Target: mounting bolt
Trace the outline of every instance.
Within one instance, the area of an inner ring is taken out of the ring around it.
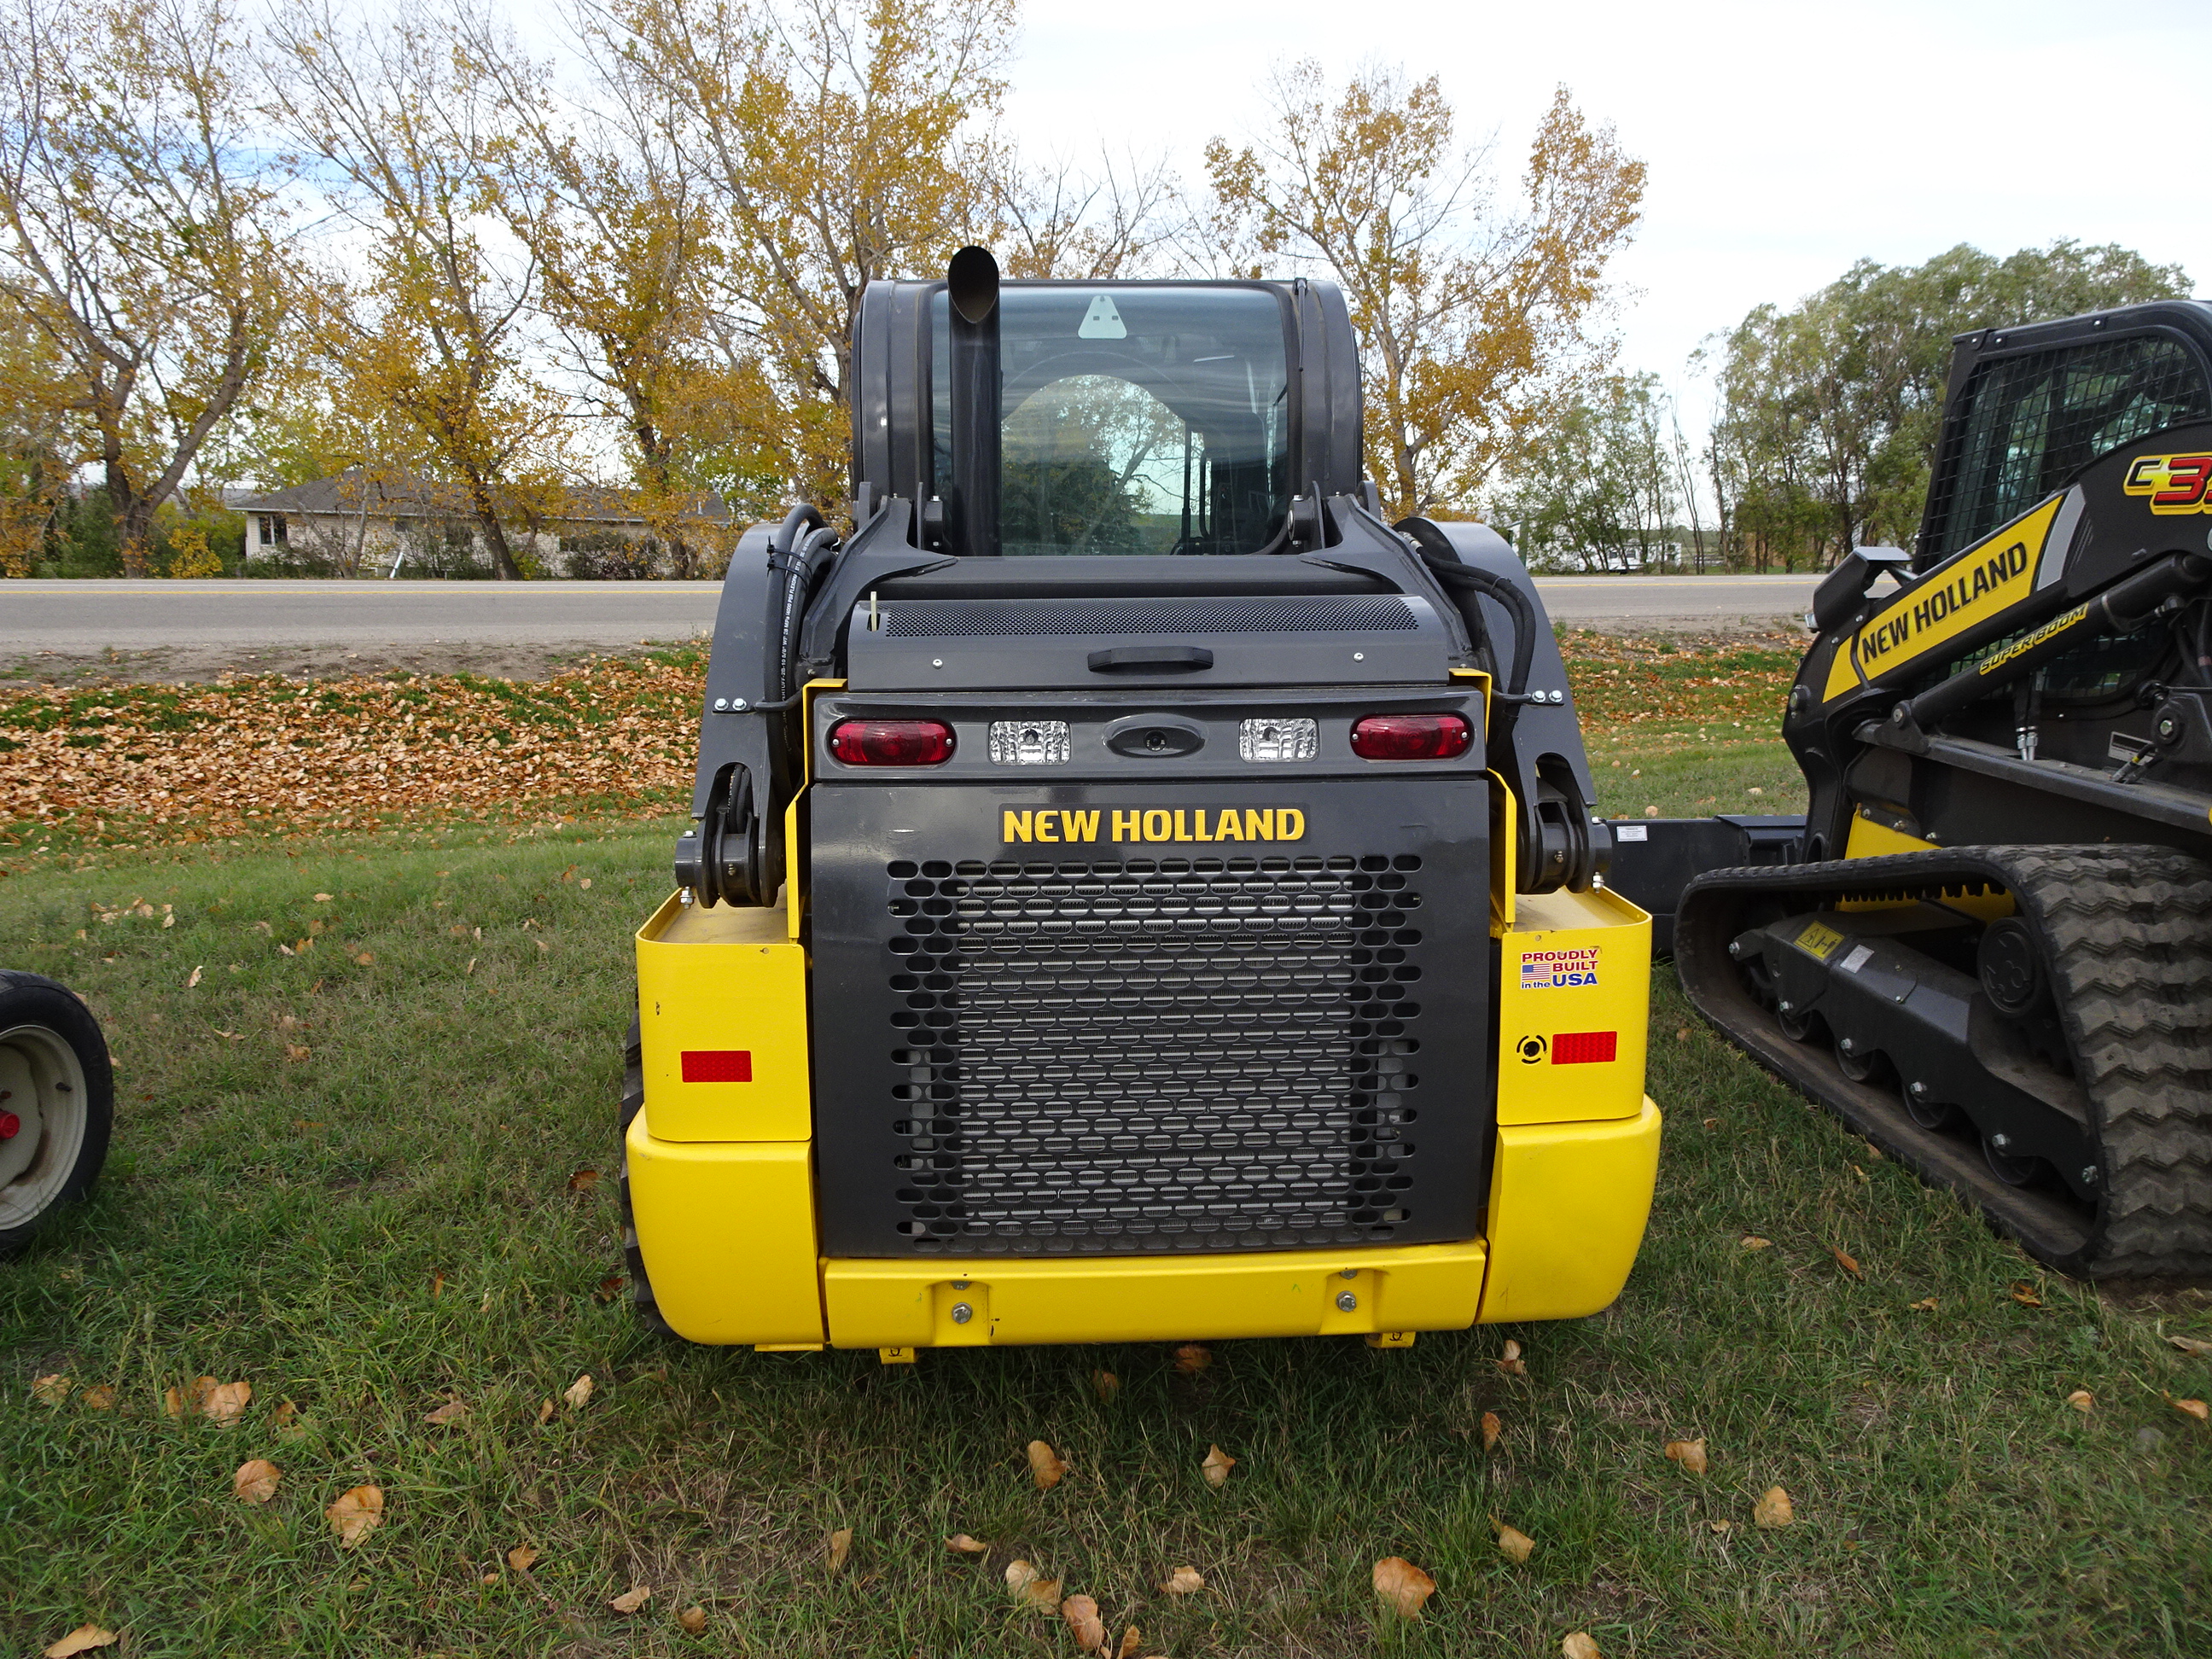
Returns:
[[[1910,1092],[1917,1097],[1925,1096],[1928,1091],[1926,1083],[1920,1081],[1913,1081],[1910,1086]]]
[[[726,712],[729,706],[727,698],[717,698],[713,706],[715,712]]]
[[[1743,946],[1741,939],[1729,942],[1727,953],[1733,958],[1740,959],[1743,952]]]
[[[973,1309],[968,1303],[955,1304],[951,1311],[951,1321],[957,1325],[964,1325],[971,1321],[973,1315]]]
[[[1785,1013],[1794,1012],[1794,1004],[1787,999],[1778,1001],[1779,1011]]]
[[[1358,1305],[1358,1299],[1356,1294],[1347,1291],[1339,1294],[1336,1299],[1336,1306],[1340,1310],[1349,1313],[1355,1310]]]
[[[2095,1185],[2099,1174],[2098,1165],[2091,1164],[2081,1169],[2081,1176],[2084,1185]]]
[[[731,699],[729,705],[730,712],[744,712],[750,706],[745,699],[739,697]]]
[[[1844,1052],[1847,1053],[1853,1052],[1855,1048],[1854,1040],[1848,1036],[1839,1040],[1839,1048]]]
[[[2006,1134],[2000,1133],[1991,1135],[1991,1146],[2002,1150],[2010,1146],[2010,1138]]]
[[[1348,1280],[1357,1279],[1358,1269],[1347,1268],[1340,1271],[1339,1277]]]
[[[931,665],[934,668],[942,668],[944,665],[944,659],[933,659]]]

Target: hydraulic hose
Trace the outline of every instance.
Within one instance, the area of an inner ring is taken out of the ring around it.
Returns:
[[[1440,557],[1424,546],[1420,555],[1432,574],[1445,586],[1477,592],[1503,605],[1513,617],[1514,645],[1506,684],[1500,696],[1505,700],[1517,702],[1526,701],[1527,685],[1532,662],[1536,621],[1534,607],[1524,592],[1511,581],[1477,568]]]

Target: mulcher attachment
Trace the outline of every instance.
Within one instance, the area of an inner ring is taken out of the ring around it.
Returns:
[[[1683,985],[1703,1016],[1763,1064],[1934,1183],[1961,1192],[2034,1255],[2064,1273],[2160,1279],[2212,1274],[2212,868],[2189,855],[2159,847],[1967,847],[1844,861],[1711,872],[1689,885],[1678,912],[1674,945]]]

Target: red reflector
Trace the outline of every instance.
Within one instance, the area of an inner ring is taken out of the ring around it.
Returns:
[[[684,1083],[745,1083],[752,1080],[750,1051],[733,1050],[699,1051],[682,1051],[681,1059],[682,1079]]]
[[[1618,1032],[1611,1030],[1556,1034],[1553,1039],[1551,1053],[1553,1064],[1569,1064],[1611,1062],[1616,1059]]]
[[[1351,742],[1353,751],[1364,758],[1383,760],[1452,759],[1466,752],[1473,741],[1470,722],[1456,713],[1370,715],[1358,720],[1352,729]]]
[[[21,1121],[19,1115],[11,1112],[0,1112],[0,1140],[12,1139],[20,1132]]]
[[[923,766],[940,764],[954,753],[955,736],[951,727],[937,720],[853,720],[840,723],[830,732],[829,744],[832,756],[845,764],[857,766]]]

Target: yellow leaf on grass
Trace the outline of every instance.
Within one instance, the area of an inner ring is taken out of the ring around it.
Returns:
[[[194,988],[202,980],[204,965],[196,965],[188,976],[186,988]]]
[[[1174,1568],[1168,1577],[1158,1584],[1159,1590],[1172,1595],[1182,1595],[1194,1593],[1205,1588],[1206,1579],[1193,1567],[1186,1565]]]
[[[1734,1531],[1735,1523],[1730,1519],[1718,1519],[1708,1522],[1709,1528],[1715,1533],[1725,1535]]]
[[[374,952],[363,951],[356,955],[353,959],[357,965],[371,965],[375,962]]]
[[[1209,1348],[1201,1344],[1188,1343],[1179,1346],[1175,1350],[1174,1370],[1180,1375],[1194,1375],[1208,1368],[1213,1360]]]
[[[295,1437],[300,1431],[298,1407],[287,1397],[281,1401],[270,1415],[270,1425],[280,1436],[289,1438]]]
[[[1101,1405],[1112,1403],[1117,1394],[1120,1385],[1118,1376],[1110,1371],[1098,1370],[1092,1371],[1091,1380],[1094,1391]]]
[[[636,1586],[611,1600],[608,1606],[614,1610],[625,1614],[634,1613],[642,1607],[650,1599],[653,1593],[649,1586]]]
[[[203,1414],[219,1425],[227,1426],[237,1423],[251,1400],[252,1393],[251,1382],[240,1381],[228,1383],[218,1383],[201,1397],[199,1407]]]
[[[1493,1516],[1492,1522],[1498,1532],[1498,1546],[1501,1553],[1517,1564],[1525,1564],[1529,1559],[1535,1546],[1534,1539],[1510,1525],[1498,1521]]]
[[[234,1495],[243,1502],[257,1504],[267,1502],[274,1494],[281,1480],[278,1467],[268,1460],[256,1458],[241,1463],[233,1475]]]
[[[1694,1440],[1674,1440],[1667,1442],[1662,1449],[1667,1457],[1680,1463],[1688,1473],[1703,1475],[1708,1470],[1707,1441],[1701,1437]]]
[[[1863,1279],[1863,1276],[1860,1265],[1856,1260],[1839,1247],[1830,1245],[1831,1255],[1841,1268],[1855,1279]]]
[[[1938,1308],[1937,1299],[1934,1296],[1908,1304],[1910,1311],[1935,1312]]]
[[[681,1611],[678,1616],[678,1626],[688,1634],[696,1636],[704,1633],[708,1621],[708,1615],[703,1607],[696,1604]]]
[[[1076,1595],[1066,1598],[1059,1605],[1060,1615],[1069,1626],[1081,1651],[1092,1654],[1103,1653],[1109,1639],[1096,1601],[1089,1595]]]
[[[2066,1403],[2086,1416],[2093,1411],[2094,1403],[2094,1396],[2089,1390],[2076,1389],[2065,1397]]]
[[[1059,1602],[1060,1580],[1043,1578],[1038,1570],[1024,1559],[1008,1563],[1005,1574],[1010,1593],[1018,1601],[1035,1609],[1050,1611]]]
[[[1741,1239],[1741,1248],[1748,1251],[1763,1250],[1771,1247],[1771,1240],[1755,1235],[1747,1235]]]
[[[1225,1483],[1231,1470],[1238,1460],[1221,1451],[1218,1445],[1210,1444],[1208,1453],[1201,1464],[1201,1469],[1207,1484],[1218,1487]]]
[[[849,1559],[854,1535],[852,1528],[836,1528],[829,1533],[826,1541],[827,1570],[833,1575],[840,1571]]]
[[[112,1385],[99,1384],[88,1389],[80,1397],[80,1404],[86,1408],[95,1410],[108,1410],[114,1407],[117,1397],[117,1390]]]
[[[72,1388],[71,1381],[66,1375],[56,1373],[40,1376],[34,1378],[32,1387],[33,1397],[41,1403],[50,1406],[59,1406],[68,1398]]]
[[[116,1633],[88,1623],[75,1629],[42,1650],[42,1659],[66,1659],[94,1650],[115,1644],[118,1639]]]
[[[327,892],[318,892],[313,896],[314,902],[330,902],[334,896]]]
[[[2201,1423],[2212,1419],[2212,1411],[2204,1401],[2195,1399],[2180,1399],[2167,1395],[2166,1400],[2175,1409]]]
[[[990,1548],[989,1543],[977,1540],[963,1532],[949,1536],[945,1540],[948,1549],[957,1553],[969,1555],[986,1555]]]
[[[184,1410],[184,1401],[180,1390],[173,1385],[164,1389],[162,1398],[165,1414],[173,1418],[181,1417]]]
[[[1116,1650],[1115,1659],[1137,1659],[1142,1644],[1140,1632],[1138,1626],[1132,1625],[1126,1629]]]
[[[1404,1559],[1392,1555],[1375,1562],[1371,1573],[1374,1591],[1389,1611],[1406,1618],[1420,1618],[1424,1605],[1437,1587],[1434,1578]]]
[[[1484,1449],[1487,1451],[1494,1448],[1502,1433],[1502,1422],[1497,1413],[1486,1411],[1480,1420],[1480,1433]]]
[[[593,1393],[594,1384],[592,1376],[586,1373],[580,1376],[563,1392],[562,1398],[571,1408],[580,1409],[587,1403]]]
[[[555,1414],[556,1408],[553,1401],[550,1397],[542,1401],[536,1419],[538,1425],[542,1426],[550,1421]]]
[[[599,1172],[594,1168],[578,1168],[568,1179],[568,1189],[571,1192],[585,1192],[595,1188],[600,1178]]]
[[[2185,1336],[2170,1334],[2166,1338],[2169,1343],[2185,1353],[2202,1357],[2212,1356],[2212,1342]]]
[[[2039,1308],[2045,1305],[2032,1284],[2023,1281],[2014,1283],[2011,1289],[2012,1299],[2024,1307]]]
[[[1527,1376],[1526,1362],[1522,1358],[1522,1350],[1517,1340],[1509,1339],[1504,1342],[1502,1356],[1495,1362],[1502,1373],[1512,1376]]]
[[[470,1415],[470,1408],[460,1401],[451,1401],[426,1414],[422,1420],[428,1425],[441,1425],[465,1419]]]
[[[1772,1528],[1785,1527],[1794,1522],[1794,1508],[1785,1490],[1778,1485],[1768,1489],[1755,1504],[1753,1517],[1755,1523],[1761,1528]]]
[[[1560,1651],[1563,1659],[1601,1659],[1601,1650],[1594,1639],[1587,1632],[1577,1631],[1570,1633],[1562,1638]]]
[[[1028,1461],[1036,1486],[1040,1490],[1047,1490],[1057,1486],[1071,1467],[1058,1455],[1048,1443],[1042,1440],[1032,1440],[1027,1446]]]
[[[286,1044],[285,1048],[285,1055],[288,1061],[295,1063],[307,1060],[311,1054],[311,1048],[305,1045]]]
[[[527,1546],[518,1546],[507,1552],[506,1559],[511,1569],[519,1572],[528,1571],[539,1557],[540,1551]]]
[[[385,1500],[380,1488],[373,1486],[362,1486],[348,1490],[324,1510],[342,1547],[356,1547],[381,1522]]]

